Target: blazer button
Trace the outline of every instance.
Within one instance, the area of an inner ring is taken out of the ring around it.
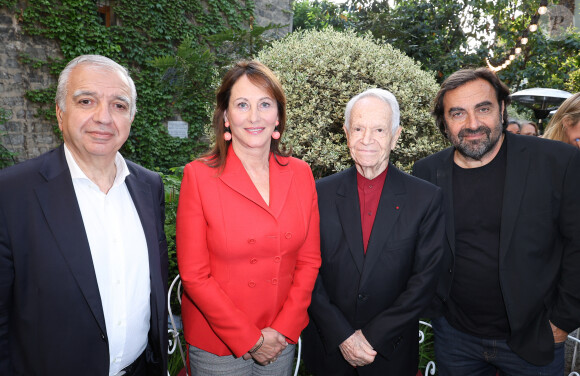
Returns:
[[[248,243],[251,244],[255,244],[256,242],[256,240],[252,238],[250,238],[249,240],[248,238]]]
[[[452,268],[449,268],[448,271],[451,275],[453,271]]]
[[[248,284],[248,286],[252,288],[255,287],[256,283],[253,281],[249,281]]]
[[[256,264],[257,263],[257,259],[255,258],[251,258],[250,261],[251,264]]]
[[[281,258],[280,256],[276,256],[275,258],[274,256],[274,262],[276,263],[280,263],[281,259]]]
[[[285,234],[285,238],[288,239],[290,239],[292,236],[291,232],[286,232]]]
[[[358,298],[359,300],[364,301],[367,299],[366,295],[360,294],[359,293]]]
[[[277,278],[273,278],[271,282],[273,285],[277,285],[278,284],[278,280]]]
[[[105,340],[105,336],[104,333],[101,332],[100,335],[102,340],[104,341]]]

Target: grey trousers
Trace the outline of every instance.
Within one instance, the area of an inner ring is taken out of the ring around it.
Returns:
[[[237,358],[231,355],[225,356],[218,356],[190,345],[189,350],[190,365],[192,376],[288,376],[292,375],[294,361],[295,345],[288,344],[276,361],[263,367],[252,359],[246,360],[242,358]]]

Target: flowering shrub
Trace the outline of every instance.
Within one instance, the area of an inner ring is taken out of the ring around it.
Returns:
[[[340,32],[327,29],[323,31],[314,30],[295,32],[260,52],[256,58],[273,70],[281,81],[287,96],[288,125],[284,138],[285,143],[293,149],[293,155],[310,163],[316,179],[344,169],[352,164],[349,154],[343,129],[345,107],[350,98],[367,89],[377,87],[391,91],[399,101],[403,131],[397,147],[391,155],[391,160],[402,169],[409,170],[415,161],[444,148],[446,144],[430,115],[431,102],[439,88],[431,72],[422,71],[417,63],[389,45],[379,43],[368,34],[361,37],[350,31]]]

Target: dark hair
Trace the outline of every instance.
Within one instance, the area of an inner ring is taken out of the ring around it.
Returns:
[[[448,77],[441,85],[441,87],[435,98],[432,113],[436,120],[436,124],[443,135],[447,136],[445,130],[445,118],[443,101],[445,94],[449,91],[457,88],[467,83],[478,79],[482,79],[490,83],[495,90],[497,100],[499,105],[504,104],[504,109],[502,117],[502,125],[504,129],[507,125],[508,121],[507,107],[511,101],[509,94],[509,89],[495,74],[495,73],[487,68],[478,68],[476,69],[463,69],[455,72]]]
[[[285,129],[286,119],[286,98],[281,84],[272,71],[263,64],[254,60],[252,61],[239,61],[226,73],[222,80],[221,85],[216,94],[216,107],[214,112],[212,125],[214,130],[215,138],[215,145],[210,151],[202,156],[201,160],[211,167],[215,168],[224,169],[228,148],[230,141],[225,141],[223,136],[225,131],[225,125],[224,113],[228,107],[232,88],[239,78],[245,75],[255,85],[263,88],[276,100],[278,109],[278,122],[277,129],[282,137]],[[277,156],[287,156],[290,154],[280,144],[281,136],[280,139],[271,139],[270,149],[279,164]]]

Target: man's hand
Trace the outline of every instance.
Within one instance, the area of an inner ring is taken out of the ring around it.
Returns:
[[[568,333],[557,327],[551,322],[550,321],[550,325],[553,333],[554,341],[554,343],[558,343],[565,342],[567,339]]]
[[[368,342],[360,329],[359,329],[343,342],[339,345],[342,355],[349,364],[354,367],[367,365],[373,362],[377,353]]]

